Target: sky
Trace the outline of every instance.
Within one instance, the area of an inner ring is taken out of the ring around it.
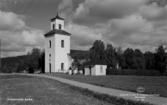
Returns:
[[[102,40],[106,44],[111,44],[115,47],[121,47],[123,50],[127,48],[139,49],[143,52],[148,51],[154,51],[160,45],[167,46],[167,11],[166,0],[0,0],[0,32],[1,46],[2,52],[1,56],[4,57],[23,55],[27,54],[32,48],[36,47],[44,50],[44,34],[50,31],[50,19],[55,17],[58,11],[60,17],[65,18],[65,30],[71,34],[71,49],[82,50],[87,50],[91,47],[95,40]]]

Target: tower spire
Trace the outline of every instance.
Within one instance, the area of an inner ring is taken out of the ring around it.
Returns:
[[[58,15],[58,10],[57,12],[57,17]]]

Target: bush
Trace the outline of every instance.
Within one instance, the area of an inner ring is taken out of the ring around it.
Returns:
[[[161,76],[160,72],[156,70],[148,70],[134,69],[107,69],[106,72],[107,75],[129,75],[144,76]],[[167,75],[167,73],[165,74],[163,75]]]
[[[30,66],[28,72],[29,73],[34,73],[35,72],[33,68]]]

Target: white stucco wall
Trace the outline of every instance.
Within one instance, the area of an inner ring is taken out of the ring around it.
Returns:
[[[107,65],[100,65],[96,65],[95,67],[96,71],[95,69],[96,72],[95,75],[106,75],[106,73]],[[101,67],[102,66],[103,70],[102,71],[102,73],[100,69]]]
[[[86,65],[84,69],[85,69],[84,74],[87,75],[102,75],[106,75],[106,70],[107,66],[105,65],[91,65]],[[100,71],[100,67],[102,66],[103,68],[102,72]],[[90,71],[89,66],[91,66],[91,74],[90,73]]]
[[[51,72],[56,72],[55,71],[55,65],[54,67],[55,61],[55,46],[54,41],[55,43],[55,37],[53,36],[47,36],[49,37],[45,37],[45,72],[50,72],[49,70],[50,68],[49,67],[49,63],[51,63]],[[51,41],[51,48],[49,48],[49,41]],[[49,54],[51,54],[51,58],[50,59]]]
[[[49,63],[51,63],[51,72],[59,72],[60,69],[61,71],[61,63],[64,63],[64,70],[67,71],[68,71],[70,63],[69,64],[69,59],[68,54],[70,54],[70,36],[66,35],[55,34],[55,35],[45,37],[45,72],[50,72],[49,69]],[[62,20],[56,19],[56,20],[51,22],[51,30],[53,30],[53,24],[55,24],[55,29],[59,29],[59,24],[61,24],[61,30],[64,30],[64,20]],[[64,40],[64,48],[61,47],[61,41]],[[51,41],[51,48],[49,48],[49,41]],[[51,54],[51,60],[48,59],[50,59],[49,54]]]
[[[61,63],[64,63],[64,70],[67,71],[68,71],[69,67],[69,62],[68,55],[70,52],[70,36],[62,35],[60,35],[56,34],[55,37],[55,57],[56,61],[54,62],[56,62],[55,67],[57,73],[60,69],[61,71]],[[64,48],[61,47],[61,41],[64,40]]]
[[[84,75],[90,75],[90,71],[89,66],[85,66],[84,71]]]
[[[87,75],[95,75],[95,66],[93,65],[86,65],[84,68],[84,74]],[[91,72],[89,68],[89,67],[91,66]]]
[[[55,29],[59,29],[59,24],[61,24],[61,30],[64,30],[64,21],[62,20],[56,20],[52,22],[51,23],[51,30],[53,30],[53,24],[55,24]]]

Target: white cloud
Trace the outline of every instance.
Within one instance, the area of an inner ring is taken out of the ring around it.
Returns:
[[[33,47],[41,47],[41,49],[44,45],[44,32],[41,30],[34,29],[27,26],[26,26],[25,22],[22,17],[24,17],[19,15],[9,12],[0,11],[0,35],[2,43],[2,55],[3,57],[8,56],[12,56],[22,54],[27,54],[28,49],[32,48]]]
[[[75,50],[74,46],[78,46],[82,47],[78,49],[82,49],[86,47],[84,46],[91,46],[95,40],[102,39],[102,38],[101,34],[96,31],[97,30],[92,30],[92,29],[86,26],[82,26],[72,23],[71,23],[66,26],[66,30],[72,34],[71,38],[72,44],[72,46]]]
[[[0,23],[1,21],[0,28],[1,32],[2,30],[5,31],[13,31],[20,30],[25,27],[25,22],[20,18],[22,17],[11,12],[6,12],[0,11]]]
[[[76,10],[74,14],[74,18],[73,20],[78,23],[85,24],[83,23],[87,24],[94,23],[92,24],[99,22],[103,22],[112,19],[123,18],[121,17],[127,16],[132,14],[136,11],[137,11],[140,6],[146,3],[147,0],[102,0],[85,0],[85,2],[80,4],[78,8]]]
[[[74,6],[73,1],[71,0],[64,0],[59,4],[58,9],[57,13],[58,11],[62,17],[67,21],[70,21],[71,18],[70,18],[72,15],[73,10]]]
[[[167,25],[166,27],[167,19],[167,7],[165,7],[159,6],[155,3],[148,2],[151,0],[102,0],[104,1],[98,0],[84,0],[86,1],[82,3],[73,11],[73,15],[71,18],[72,23],[71,26],[75,29],[71,29],[72,34],[74,34],[72,38],[73,42],[73,46],[74,45],[78,48],[83,46],[84,44],[84,47],[89,46],[94,40],[99,39],[103,40],[106,43],[111,43],[115,46],[121,46],[126,49],[129,45],[133,48],[139,48],[143,51],[149,50],[153,51],[154,48],[161,44],[166,45],[167,39]]]
[[[153,3],[149,5],[144,5],[139,8],[139,11],[141,15],[145,18],[149,20],[154,20],[152,21],[156,20],[154,21],[159,20],[167,20],[167,7],[161,7],[156,4],[157,3]]]

